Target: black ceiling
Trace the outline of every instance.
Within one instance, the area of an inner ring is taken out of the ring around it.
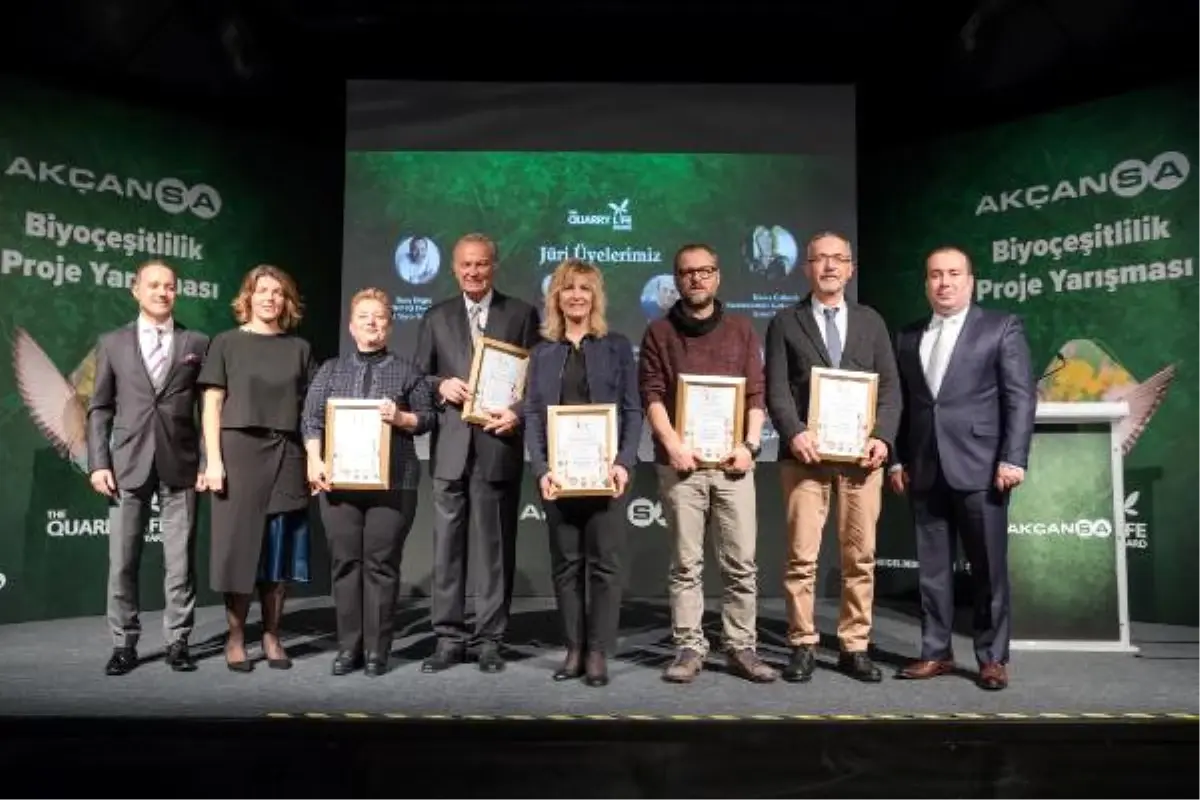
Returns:
[[[817,82],[852,82],[891,110],[908,114],[898,124],[918,127],[937,117],[985,118],[1035,110],[1173,77],[1195,81],[1197,72],[1197,3],[1193,0],[833,0],[824,2],[743,0],[538,2],[330,0],[28,0],[5,14],[6,35],[0,58],[8,71],[71,87],[213,107],[236,108],[292,118],[330,100],[347,78]]]

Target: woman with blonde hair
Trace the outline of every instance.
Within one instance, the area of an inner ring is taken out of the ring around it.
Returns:
[[[306,398],[302,422],[309,486],[320,495],[320,508],[331,556],[332,592],[336,615],[338,650],[332,664],[332,674],[342,676],[361,668],[368,677],[386,674],[393,637],[393,620],[403,546],[414,520],[421,467],[412,437],[430,430],[435,420],[431,388],[413,362],[397,355],[387,347],[392,325],[391,303],[382,289],[368,288],[355,293],[350,302],[349,331],[356,346],[352,353],[327,360],[318,370]],[[331,397],[380,400],[380,416],[391,431],[388,489],[340,491],[329,486],[328,453],[323,452],[327,403]]]
[[[294,280],[277,266],[259,265],[248,272],[232,305],[239,327],[219,333],[212,341],[197,381],[205,390],[202,423],[205,457],[204,482],[212,494],[210,582],[213,590],[224,594],[229,631],[225,649],[226,665],[235,672],[249,672],[253,666],[246,653],[245,623],[256,588],[262,608],[262,648],[270,668],[289,669],[292,664],[279,637],[287,582],[309,582],[309,499],[300,429],[301,406],[316,366],[308,342],[294,334],[304,309]]]
[[[631,343],[625,336],[608,330],[605,317],[606,299],[601,271],[591,263],[569,258],[557,267],[546,291],[543,338],[531,351],[525,410],[526,442],[542,498],[549,535],[553,580],[567,645],[566,660],[553,676],[558,681],[583,677],[590,687],[608,684],[607,657],[615,650],[621,599],[621,552],[626,488],[635,467],[643,417],[637,385],[636,365]],[[609,478],[615,490],[615,497],[559,497],[562,485],[547,457],[547,406],[612,403],[617,406],[618,450],[609,467]]]

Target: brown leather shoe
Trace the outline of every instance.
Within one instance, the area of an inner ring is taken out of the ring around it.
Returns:
[[[940,661],[936,660],[920,660],[910,664],[898,672],[896,677],[903,679],[916,680],[928,679],[952,673],[955,668],[955,662],[951,660]]]
[[[1006,666],[999,663],[992,662],[987,664],[982,665],[977,683],[982,689],[990,691],[998,691],[1007,687],[1008,681]]]
[[[779,676],[778,672],[763,661],[761,659],[753,648],[746,648],[732,652],[727,655],[728,668],[730,673],[755,683],[767,683],[775,681]]]
[[[701,671],[703,666],[703,659],[698,651],[689,648],[682,648],[678,652],[674,661],[664,670],[663,679],[669,682],[678,683],[691,683]]]

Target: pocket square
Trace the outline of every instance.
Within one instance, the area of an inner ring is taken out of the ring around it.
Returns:
[[[181,363],[188,364],[193,364],[201,362],[201,357],[197,354],[193,353],[189,353],[184,355]]]

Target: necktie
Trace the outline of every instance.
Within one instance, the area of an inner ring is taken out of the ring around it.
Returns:
[[[926,369],[926,379],[932,394],[936,397],[940,389],[940,385],[944,375],[946,358],[949,350],[945,333],[948,324],[948,320],[941,320],[936,323],[938,327],[930,353]]]
[[[482,306],[478,304],[472,306],[469,313],[470,329],[473,344],[477,344],[483,332],[482,317]]]
[[[838,369],[842,353],[842,344],[836,322],[837,308],[824,308],[825,336],[827,348],[829,353],[831,366]]]
[[[167,362],[167,349],[164,343],[164,333],[163,328],[154,328],[155,342],[147,357],[147,369],[153,385],[157,388],[161,388]]]

